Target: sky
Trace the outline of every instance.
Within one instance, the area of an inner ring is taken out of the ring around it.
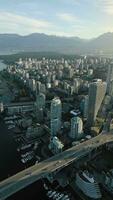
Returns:
[[[113,32],[113,0],[0,0],[0,33],[16,33],[21,35],[25,35],[33,33],[43,33],[51,35],[64,36],[77,36],[83,38],[93,38],[107,32]]]

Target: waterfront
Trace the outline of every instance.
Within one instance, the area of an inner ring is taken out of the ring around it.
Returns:
[[[21,163],[19,159],[18,153],[17,153],[16,149],[17,147],[12,136],[12,135],[11,131],[7,130],[7,128],[3,121],[1,119],[0,124],[0,181],[16,173],[24,168],[24,167]],[[29,197],[32,199],[32,197],[38,197],[38,199],[44,199],[42,198],[46,199],[45,194],[45,192],[43,188],[42,187],[42,183],[40,180],[39,182],[34,184],[31,186],[30,186],[24,190],[20,191],[19,193],[14,195],[14,196],[9,198],[10,200],[19,199],[25,199]],[[40,198],[39,197],[40,195]]]
[[[25,165],[21,163],[19,153],[18,155],[17,149],[18,145],[15,141],[13,136],[14,136],[12,131],[10,130],[8,130],[7,126],[2,118],[1,120],[0,118],[0,164],[0,181],[1,181],[11,176],[24,169],[25,167]],[[21,191],[13,196],[9,198],[10,200],[27,199],[36,199],[38,198],[39,200],[46,199],[44,200],[48,199],[46,195],[46,192],[43,187],[43,183],[41,180],[31,185],[24,190]],[[7,66],[0,62],[0,70],[4,69]],[[7,92],[6,98],[9,96]],[[3,100],[5,99],[3,98],[2,98]]]
[[[5,65],[1,59],[0,61],[0,71],[6,68],[6,63]]]
[[[24,169],[24,165],[20,162],[19,157],[19,156],[16,150],[17,148],[17,146],[15,142],[13,137],[13,133],[9,130],[8,131],[7,127],[3,121],[2,119],[0,122],[0,164],[0,181],[14,174],[23,169]],[[20,200],[29,199],[34,199],[34,200],[38,198],[40,200],[44,200],[48,199],[46,195],[46,192],[44,188],[43,187],[43,183],[41,180],[37,182],[22,190],[11,197],[7,199],[12,200],[17,200],[22,199]],[[77,196],[77,200],[81,200],[78,198]]]
[[[12,130],[8,130],[6,125],[3,120],[4,119],[0,119],[0,181],[7,178],[8,177],[15,174],[23,169],[24,169],[24,165],[20,162],[19,156],[16,149],[17,149],[17,145],[14,140],[13,135],[14,134],[10,131]],[[40,180],[38,183],[34,184],[31,186],[27,188],[26,188],[24,192],[22,191],[18,194],[14,195],[14,197],[13,198],[11,197],[10,199],[19,199],[21,196],[21,199],[25,199],[29,197],[35,197],[35,198],[40,196],[40,199],[46,199],[45,193],[43,187],[42,189],[42,184]],[[6,68],[6,66],[1,60],[0,63],[0,71]],[[38,191],[37,189],[38,187]],[[29,190],[29,194],[28,192]]]
[[[19,156],[16,150],[17,146],[13,138],[13,135],[11,131],[7,130],[7,128],[4,122],[1,119],[0,126],[0,164],[0,181],[16,173],[24,168],[24,164],[23,166],[19,159]],[[17,200],[22,199],[20,200],[27,199],[35,199],[44,200],[48,199],[46,195],[46,192],[44,188],[43,187],[43,183],[41,180],[33,184],[21,191],[12,196],[13,197],[7,198],[10,200]],[[77,199],[79,199],[78,197]]]
[[[20,162],[19,163],[18,155],[16,151],[17,146],[16,145],[15,141],[13,140],[13,136],[11,131],[7,129],[7,128],[3,120],[4,119],[0,119],[0,181],[14,174],[22,169],[22,166]],[[6,68],[6,66],[1,60],[0,63],[0,71]],[[6,97],[7,99],[7,94]]]

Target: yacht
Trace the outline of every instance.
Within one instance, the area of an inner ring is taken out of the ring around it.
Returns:
[[[44,186],[45,190],[48,190],[48,187],[45,182],[43,186]],[[36,162],[35,164],[37,164]],[[37,162],[37,161],[36,161]]]
[[[50,195],[52,192],[52,190],[51,190],[47,192],[47,195]]]
[[[22,145],[21,147],[17,148],[18,153],[20,150],[25,150],[31,147],[32,145],[33,144],[28,144],[26,145]]]
[[[70,198],[68,197],[70,196],[66,195],[61,199],[64,200],[68,200]]]
[[[11,120],[19,118],[15,115],[14,116],[6,117],[4,118],[5,122],[7,120]]]
[[[48,197],[51,198],[56,194],[56,191],[53,191],[51,195]]]
[[[15,125],[12,125],[8,126],[8,130],[9,129],[15,128]]]
[[[33,154],[33,151],[29,151],[29,152],[24,153],[26,154],[21,154],[22,159],[23,158],[28,156],[29,155]]]
[[[64,196],[64,194],[60,194],[60,196],[55,200],[61,200]]]
[[[6,124],[13,124],[15,123],[11,120],[9,121],[5,121]]]
[[[57,193],[53,196],[53,200],[57,200],[56,199],[59,195],[61,193]]]
[[[27,159],[26,158],[22,158],[21,161],[22,163],[26,163],[27,161]]]
[[[32,155],[27,155],[27,156],[21,159],[22,163],[25,163],[33,159],[34,156]]]

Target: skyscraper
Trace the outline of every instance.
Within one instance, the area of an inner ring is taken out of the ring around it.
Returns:
[[[33,79],[29,79],[29,86],[32,92],[34,92],[36,89],[36,81]]]
[[[0,112],[1,114],[4,110],[4,107],[3,102],[0,102]]]
[[[95,80],[95,82],[90,83],[89,90],[89,96],[88,111],[88,118],[87,122],[89,126],[92,126],[94,123],[96,119],[96,117],[100,108],[102,102],[106,92],[106,83],[101,81],[102,80]]]
[[[44,109],[45,107],[45,95],[43,93],[39,93],[36,97],[36,105],[37,109]]]
[[[83,116],[85,118],[87,118],[88,112],[88,106],[89,98],[90,97],[86,96],[84,98],[84,103]]]
[[[110,83],[109,87],[108,96],[109,94],[112,98],[113,96],[113,79]]]
[[[36,94],[37,96],[40,92],[41,83],[42,82],[38,81],[36,83]]]
[[[110,96],[110,89],[111,83],[113,80],[113,63],[111,63],[108,67],[107,81],[107,92]]]
[[[81,108],[81,110],[83,114],[83,117],[86,118],[87,118],[88,112],[88,104],[89,98],[87,94],[86,97],[85,95],[81,102],[81,106],[80,104]]]
[[[73,139],[79,139],[81,136],[83,132],[83,123],[81,118],[79,117],[75,117],[71,118],[71,128],[70,135],[69,136]]]
[[[49,149],[55,154],[62,152],[64,146],[62,142],[55,136],[53,138],[52,137],[49,145]]]
[[[57,97],[56,97],[52,100],[51,105],[51,135],[52,137],[56,136],[61,127],[61,117],[62,107],[61,100]]]

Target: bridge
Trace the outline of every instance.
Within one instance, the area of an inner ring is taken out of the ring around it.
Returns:
[[[71,148],[46,160],[32,166],[24,170],[9,178],[5,180],[0,183],[0,200],[3,200],[7,198],[13,194],[24,188],[40,179],[45,177],[53,172],[57,171],[67,166],[83,157],[99,147],[104,145],[110,142],[110,143],[113,142],[113,134],[109,134],[111,133],[107,134],[101,134],[76,146],[74,146]]]

